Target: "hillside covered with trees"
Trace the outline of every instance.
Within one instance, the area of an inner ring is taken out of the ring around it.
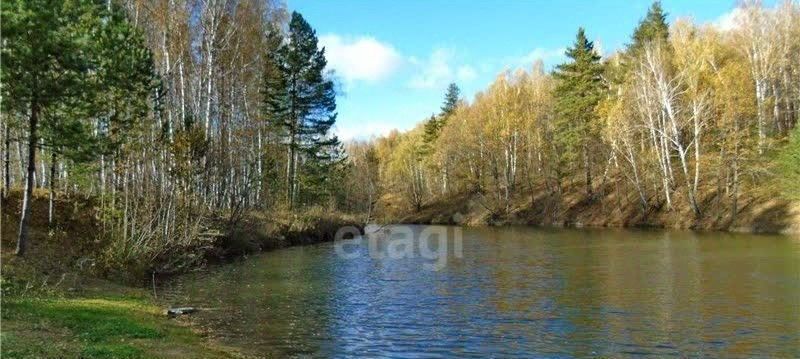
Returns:
[[[152,271],[170,271],[194,260],[186,257],[176,263],[169,258],[176,253],[201,253],[217,238],[236,231],[258,211],[260,218],[293,218],[312,209],[318,213],[352,213],[367,221],[498,223],[617,226],[655,226],[782,231],[795,225],[798,171],[800,91],[800,8],[792,1],[768,7],[747,1],[735,9],[734,25],[726,28],[679,19],[670,25],[659,2],[654,3],[634,30],[625,49],[600,55],[591,40],[592,29],[580,29],[566,51],[567,61],[548,71],[540,61],[527,68],[505,71],[486,89],[467,101],[452,83],[440,110],[410,131],[343,145],[331,131],[336,121],[336,83],[311,25],[277,1],[3,1],[2,172],[5,244],[14,236],[20,256],[26,252],[31,224],[34,198],[47,198],[45,233],[68,232],[65,219],[84,206],[81,215],[91,223],[91,237],[104,243],[101,256],[112,267],[125,262]],[[73,204],[70,213],[59,213],[69,203]]]
[[[756,232],[800,232],[800,2],[785,0],[771,7],[747,0],[736,6],[727,25],[699,24],[688,18],[667,22],[667,12],[657,0],[642,17],[624,48],[601,54],[591,28],[577,28],[564,62],[549,68],[541,61],[499,73],[489,87],[467,99],[455,82],[446,87],[441,107],[408,131],[344,143],[337,136],[337,97],[351,84],[334,72],[337,50],[298,12],[289,11],[282,0],[0,0],[0,309],[3,358],[79,357],[84,358],[241,358],[250,350],[268,357],[418,356],[429,351],[433,356],[578,357],[632,355],[797,357],[798,242],[788,235],[769,240],[741,234],[578,230],[392,226],[405,223],[426,224],[649,227]],[[499,7],[493,23],[529,26],[536,20],[507,21],[520,3],[545,15],[574,8],[561,3],[490,2],[465,10],[445,0],[426,12],[427,2],[397,2],[382,19],[362,0],[355,6],[319,1],[301,8],[327,32],[330,19],[394,26],[408,30],[396,12],[417,24],[422,13],[444,33],[462,18],[484,17],[483,8]],[[370,81],[407,59],[414,71],[443,66],[445,52],[434,50],[428,63],[377,41],[368,30],[349,45],[348,57],[383,50],[386,64],[358,74],[372,90],[395,86]],[[334,240],[342,228],[355,235],[369,223],[387,224],[356,240],[271,253],[229,264],[262,251]],[[421,49],[428,29],[406,34]],[[505,41],[529,45],[538,41],[526,28],[524,41]],[[371,110],[396,116],[378,100]],[[391,93],[393,99],[412,87],[397,86]],[[349,71],[366,64],[348,58]],[[470,78],[478,79],[470,66],[459,66]]]
[[[289,13],[283,3],[264,1],[113,1],[11,0],[2,3],[2,131],[3,237],[5,249],[16,245],[16,253],[23,257],[31,243],[39,244],[50,236],[82,237],[83,244],[99,243],[90,257],[112,269],[136,267],[151,272],[170,272],[192,264],[220,239],[243,226],[254,212],[269,212],[268,219],[284,218],[290,224],[302,222],[303,213],[330,207],[340,212],[354,212],[344,189],[349,164],[342,145],[331,130],[336,121],[336,86],[313,27],[298,12]],[[30,241],[32,227],[40,237]],[[74,221],[83,222],[77,233]]]
[[[711,24],[699,25],[686,18],[667,25],[665,10],[656,1],[636,27],[626,48],[610,54],[599,54],[591,40],[591,29],[578,29],[575,40],[566,51],[567,60],[548,73],[541,62],[499,74],[492,85],[469,101],[461,99],[455,83],[449,88],[441,111],[407,133],[395,133],[355,145],[364,153],[364,171],[371,171],[381,193],[372,196],[381,213],[390,221],[432,222],[519,223],[616,226],[650,225],[671,227],[760,230],[786,230],[796,216],[792,202],[798,195],[798,132],[795,128],[800,111],[800,8],[794,2],[784,2],[771,8],[747,1],[735,9],[734,27],[722,29]]]

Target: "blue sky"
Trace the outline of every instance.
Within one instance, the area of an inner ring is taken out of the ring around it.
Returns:
[[[336,130],[342,139],[362,138],[385,133],[394,128],[405,130],[439,110],[446,84],[455,81],[462,90],[462,96],[470,100],[476,92],[487,87],[502,70],[529,66],[540,57],[548,68],[564,60],[563,53],[565,47],[570,45],[579,26],[585,27],[588,35],[605,54],[610,53],[626,44],[634,27],[645,14],[652,1],[610,0],[595,1],[587,0],[534,1],[530,0],[476,1],[432,0],[357,0],[353,1],[289,0],[289,8],[302,14],[316,30],[322,45],[326,46],[329,65],[338,74],[341,90],[337,102],[339,115]],[[666,0],[661,3],[669,15],[670,22],[679,17],[691,17],[698,23],[723,21],[735,5],[735,0]]]

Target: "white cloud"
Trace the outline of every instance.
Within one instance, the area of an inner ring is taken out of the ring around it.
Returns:
[[[562,48],[552,49],[540,48],[536,48],[524,55],[513,59],[510,62],[512,66],[519,66],[528,67],[535,63],[537,60],[541,60],[542,62],[549,63],[555,60],[563,59],[566,48]]]
[[[476,78],[477,77],[477,73],[475,69],[471,66],[467,65],[463,65],[458,68],[457,75],[458,80],[464,82],[468,82]]]
[[[332,34],[320,36],[319,41],[320,47],[324,46],[326,50],[326,58],[328,62],[328,67],[332,69],[347,82],[360,81],[375,82],[386,78],[399,68],[403,62],[403,58],[391,45],[383,43],[370,36],[362,36],[353,38]]]
[[[356,139],[368,139],[373,136],[386,136],[393,130],[397,129],[397,127],[381,122],[367,122],[362,124],[351,126],[343,126],[337,125],[334,130],[334,132],[342,142]]]
[[[426,89],[439,87],[443,84],[451,80],[454,75],[449,63],[453,56],[453,51],[441,48],[433,51],[429,58],[425,61],[421,61],[413,57],[409,61],[421,68],[420,72],[412,77],[409,83],[409,87],[420,89]]]
[[[469,82],[475,79],[478,74],[474,67],[464,64],[460,65],[454,64],[455,60],[455,51],[445,48],[436,48],[427,59],[421,60],[415,57],[409,58],[409,62],[417,67],[418,71],[416,75],[412,76],[408,84],[409,87],[417,89],[428,89],[444,87],[447,83],[455,81],[464,82]]]
[[[740,7],[737,7],[722,15],[712,22],[712,25],[716,28],[721,31],[729,31],[738,28],[741,24],[742,19],[745,14]]]

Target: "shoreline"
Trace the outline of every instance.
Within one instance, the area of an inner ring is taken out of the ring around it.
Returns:
[[[515,226],[557,230],[557,229],[592,230],[614,229],[625,230],[658,231],[682,231],[702,233],[732,233],[737,234],[770,235],[800,236],[800,229],[791,229],[778,231],[762,230],[750,228],[740,227],[726,229],[718,228],[696,228],[668,227],[648,224],[623,226],[605,225],[547,224],[517,223],[510,222],[496,223],[482,223],[478,224],[443,222],[396,222],[380,223],[380,225],[429,225],[460,226],[468,228],[494,228],[515,227]]]
[[[85,207],[71,214],[71,206],[82,207],[83,203],[59,200],[57,210],[67,216],[54,229],[48,228],[46,216],[41,215],[47,209],[45,196],[35,196],[32,205],[35,214],[31,228],[31,245],[24,258],[14,255],[15,223],[19,213],[18,202],[4,203],[2,217],[2,283],[3,357],[52,357],[56,356],[106,358],[130,357],[134,358],[155,356],[170,358],[196,357],[235,358],[243,356],[238,348],[230,347],[216,341],[209,330],[194,324],[190,318],[167,318],[164,300],[151,292],[152,278],[138,266],[127,267],[119,261],[116,268],[95,268],[104,257],[104,242],[94,236],[100,232]],[[235,226],[215,238],[212,244],[198,251],[204,257],[173,273],[158,274],[160,278],[173,277],[204,268],[223,265],[257,254],[284,248],[332,241],[339,227],[354,226],[363,232],[363,227],[354,216],[312,210],[299,213],[249,213]]]
[[[762,234],[800,235],[800,204],[783,200],[756,198],[751,199],[741,208],[736,216],[732,219],[727,207],[708,207],[703,216],[697,217],[686,211],[651,208],[644,214],[636,205],[610,206],[602,199],[589,200],[579,197],[568,198],[564,205],[552,205],[547,198],[537,197],[538,201],[532,201],[528,198],[514,200],[509,213],[492,212],[476,194],[462,193],[432,200],[417,211],[405,209],[395,203],[384,202],[385,213],[381,223],[462,225],[469,227],[520,225],[548,228],[632,228]]]

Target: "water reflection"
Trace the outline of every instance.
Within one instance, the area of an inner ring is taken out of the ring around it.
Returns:
[[[440,271],[423,270],[424,258],[371,258],[365,241],[355,248],[365,254],[354,259],[337,258],[332,244],[296,248],[265,254],[240,263],[220,267],[211,272],[183,277],[168,286],[174,302],[213,309],[199,313],[196,319],[216,329],[224,342],[245,347],[254,354],[269,356],[315,355],[340,357],[354,355],[409,357],[452,356],[545,357],[638,356],[741,356],[800,357],[800,242],[789,237],[612,230],[542,230],[523,227],[463,229],[463,258],[450,258]]]

